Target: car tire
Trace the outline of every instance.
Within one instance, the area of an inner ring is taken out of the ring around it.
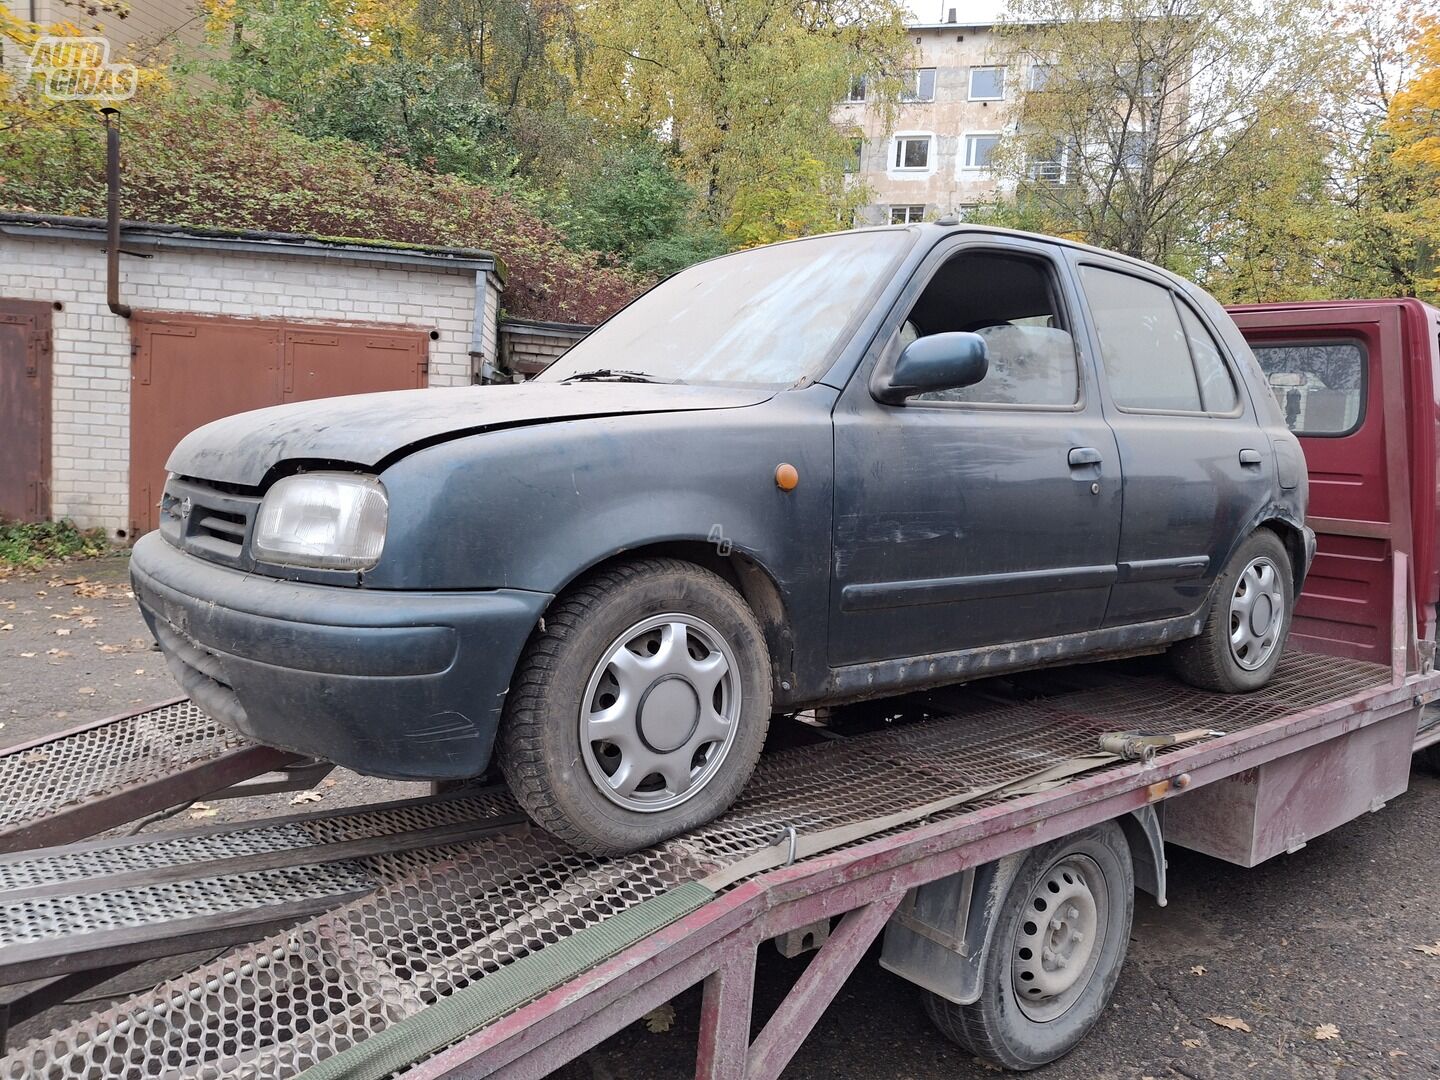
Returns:
[[[510,689],[500,731],[499,762],[513,794],[537,824],[579,850],[594,854],[620,854],[644,848],[708,822],[731,805],[754,770],[764,743],[771,710],[771,664],[759,621],[740,594],[719,575],[683,560],[653,557],[613,565],[590,575],[554,601],[528,644]]]
[[[999,909],[982,964],[980,998],[963,1006],[926,991],[925,1012],[944,1036],[983,1059],[1011,1070],[1024,1071],[1042,1066],[1070,1052],[1096,1022],[1111,998],[1127,951],[1134,906],[1134,867],[1123,830],[1112,820],[1032,849],[1022,862]],[[1075,967],[1055,967],[1051,949],[1062,946]],[[1070,935],[1078,932],[1083,940],[1071,942]]]
[[[1200,635],[1173,645],[1168,653],[1173,672],[1194,687],[1225,693],[1250,692],[1266,685],[1281,661],[1293,616],[1294,582],[1292,562],[1283,542],[1269,529],[1261,528],[1252,533],[1241,545],[1215,582],[1209,602],[1210,608]]]

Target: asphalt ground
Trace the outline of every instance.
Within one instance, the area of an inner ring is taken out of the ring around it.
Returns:
[[[1305,1078],[1440,1077],[1440,821],[1440,778],[1416,769],[1410,791],[1383,809],[1313,841],[1303,849],[1248,870],[1170,848],[1170,904],[1165,910],[1138,894],[1129,955],[1111,1006],[1076,1052],[1033,1075],[1051,1080],[1112,1080],[1171,1077],[1210,1080]],[[12,744],[177,695],[127,591],[124,558],[109,558],[0,580],[0,745]],[[873,950],[857,968],[784,1074],[787,1080],[962,1080],[995,1076],[997,1071],[943,1039],[922,1015],[919,990],[878,968]],[[633,1025],[557,1073],[557,1080],[664,1080],[692,1075],[700,992],[692,989],[648,1021]],[[339,769],[310,793],[307,810],[419,795],[425,787],[366,778]],[[147,826],[147,831],[294,812],[294,793],[200,804]],[[133,970],[88,994],[86,1000],[51,1010],[12,1031],[12,1045],[89,1013],[101,995],[157,982],[175,968],[174,961]],[[786,959],[763,945],[757,978],[756,1031],[801,973],[809,958]]]

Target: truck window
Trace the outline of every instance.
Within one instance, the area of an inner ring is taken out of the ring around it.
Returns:
[[[1072,407],[1079,401],[1079,381],[1075,345],[1058,298],[1053,271],[1043,259],[989,251],[967,251],[947,261],[927,285],[900,331],[900,348],[921,335],[969,330],[985,338],[990,363],[986,378],[971,386],[919,395],[911,400],[989,405]]]
[[[1200,385],[1177,307],[1169,289],[1137,277],[1092,266],[1082,267],[1083,285],[1097,329],[1107,381],[1112,398],[1119,407],[1143,410],[1198,412],[1206,411],[1202,402]]]
[[[1335,437],[1350,434],[1358,428],[1363,418],[1366,362],[1366,352],[1360,343],[1351,341],[1318,343],[1252,343],[1252,349],[1282,410],[1288,427],[1298,435]]]

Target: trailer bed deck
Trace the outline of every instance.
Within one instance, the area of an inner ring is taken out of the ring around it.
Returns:
[[[501,790],[11,854],[0,861],[0,981],[57,976],[115,956],[147,956],[146,943],[168,939],[221,944],[283,924],[267,937],[16,1050],[0,1062],[0,1077],[294,1077],[467,989],[485,986],[490,1007],[476,1030],[460,1030],[452,1046],[409,1044],[399,1069],[421,1077],[465,1073],[539,1076],[688,986],[707,979],[701,1075],[774,1075],[790,1054],[779,1034],[739,1043],[740,1071],[735,1071],[735,1010],[720,1005],[744,990],[758,941],[850,911],[811,969],[869,943],[905,889],[1147,805],[1308,745],[1420,709],[1436,679],[1359,661],[1292,652],[1268,688],[1244,697],[1209,694],[1124,664],[1068,669],[1026,681],[918,695],[908,703],[922,718],[768,754],[738,804],[719,821],[648,851],[608,860],[578,855],[522,820]],[[718,877],[725,884],[637,939],[602,940],[618,916]],[[1096,757],[1098,735],[1116,730],[1169,734],[1205,728],[1208,738],[1162,750],[1153,763]],[[788,839],[828,836],[838,841],[786,867],[745,873],[759,852],[784,851]],[[906,816],[964,790],[977,797],[912,820]],[[357,1076],[396,1070],[361,1060]],[[804,1022],[801,1011],[770,1023]]]

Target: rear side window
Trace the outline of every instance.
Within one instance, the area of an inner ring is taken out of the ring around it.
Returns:
[[[1288,427],[1298,435],[1323,436],[1343,436],[1355,431],[1364,418],[1366,353],[1361,343],[1352,342],[1252,344],[1252,349],[1282,410]]]
[[[1234,411],[1238,403],[1236,387],[1224,358],[1212,335],[1190,308],[1182,302],[1178,307],[1193,360],[1204,410],[1213,413],[1228,413]]]
[[[1117,405],[1128,408],[1202,412],[1200,392],[1179,315],[1167,289],[1132,276],[1088,266],[1082,269],[1083,283],[1100,339],[1101,352],[1111,396]]]

